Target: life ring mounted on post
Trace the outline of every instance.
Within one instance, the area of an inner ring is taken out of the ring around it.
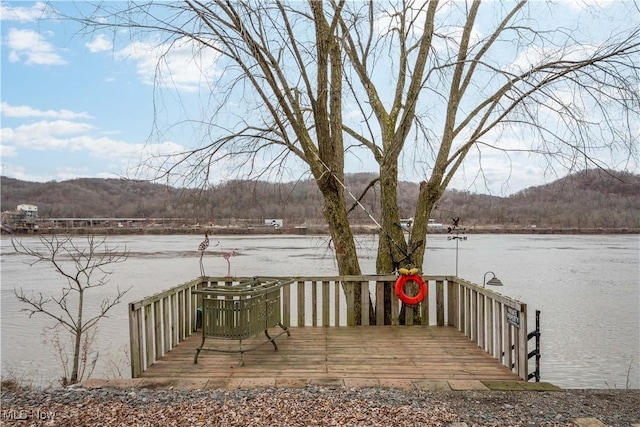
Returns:
[[[428,286],[420,274],[418,269],[415,268],[410,270],[404,269],[399,270],[400,274],[395,284],[395,292],[397,296],[404,304],[412,306],[418,305],[419,303],[423,301],[427,294],[428,290]],[[419,285],[418,294],[412,297],[408,296],[405,292],[404,287],[406,283],[412,281]]]

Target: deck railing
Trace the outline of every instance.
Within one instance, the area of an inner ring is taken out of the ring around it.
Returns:
[[[455,327],[504,365],[508,367],[520,377],[525,380],[529,380],[528,367],[528,355],[527,308],[526,304],[472,283],[456,277],[447,280],[447,325]]]
[[[405,324],[411,326],[418,317],[422,326],[434,325],[455,327],[495,358],[526,381],[528,377],[528,358],[527,311],[526,304],[454,276],[423,276],[429,287],[427,298],[417,307],[406,307]],[[281,289],[282,314],[284,323],[291,326],[315,326],[384,325],[384,300],[385,289],[393,290],[396,277],[392,275],[366,275],[361,276],[297,277],[293,283]],[[201,296],[192,292],[210,285],[232,285],[252,278],[205,277],[193,280],[157,294],[129,304],[130,345],[132,377],[136,378],[156,361],[196,331]],[[400,302],[394,295],[390,300],[391,325],[400,325]],[[361,319],[357,322],[353,310],[356,286],[361,289]],[[370,321],[370,304],[373,304],[374,318]]]

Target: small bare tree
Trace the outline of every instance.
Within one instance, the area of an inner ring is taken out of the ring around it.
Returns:
[[[30,317],[40,312],[57,322],[51,328],[57,330],[53,341],[63,367],[64,375],[62,379],[62,385],[75,384],[84,378],[89,360],[90,348],[94,341],[97,324],[113,307],[119,303],[130,288],[122,290],[118,287],[113,298],[104,297],[99,304],[91,304],[92,309],[87,306],[86,292],[91,289],[105,286],[108,282],[107,276],[113,272],[105,268],[112,264],[123,262],[128,258],[128,250],[108,246],[106,239],[88,235],[82,245],[75,242],[72,236],[39,235],[39,245],[27,245],[20,240],[12,239],[12,244],[15,251],[30,258],[26,263],[31,266],[41,262],[47,264],[67,280],[60,290],[58,295],[45,295],[41,292],[26,293],[23,288],[13,290],[17,299],[26,305],[21,311],[27,312]],[[74,342],[71,371],[69,371],[68,357],[57,334],[60,328],[67,330]]]

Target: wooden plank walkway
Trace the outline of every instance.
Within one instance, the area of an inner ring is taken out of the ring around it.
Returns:
[[[359,380],[358,384],[377,383],[378,385],[408,380],[515,381],[525,382],[494,359],[453,327],[387,326],[377,327],[292,327],[290,338],[284,335],[277,339],[279,351],[275,351],[262,334],[242,342],[245,349],[258,342],[266,341],[265,345],[244,354],[245,365],[240,367],[240,354],[201,351],[197,364],[193,363],[195,352],[201,341],[201,334],[197,332],[168,353],[143,373],[140,378],[159,382],[181,380],[209,380],[212,385],[228,386],[231,382],[237,384],[243,380],[252,380],[259,384],[262,378],[267,385],[273,377],[282,386],[312,382],[329,384],[333,381]],[[206,346],[237,349],[238,341],[207,339]],[[275,328],[269,331],[276,333],[279,329]]]

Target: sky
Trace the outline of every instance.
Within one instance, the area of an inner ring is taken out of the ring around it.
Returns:
[[[60,181],[82,177],[114,178],[123,177],[138,178],[152,175],[140,167],[149,158],[183,150],[186,144],[174,136],[161,141],[151,138],[157,123],[179,119],[176,104],[194,112],[209,88],[199,66],[189,61],[190,49],[178,49],[167,60],[172,72],[173,94],[157,97],[156,64],[160,50],[153,38],[132,40],[126,45],[114,46],[109,32],[80,32],[77,23],[47,18],[44,2],[2,1],[0,10],[1,40],[0,74],[1,106],[1,175],[36,182]],[[563,169],[549,168],[544,159],[523,153],[483,155],[482,164],[484,175],[477,179],[479,157],[471,155],[450,186],[460,190],[501,195],[507,195],[525,188],[550,182],[564,175]],[[583,6],[594,3],[604,10],[615,8],[616,1],[594,0],[561,0],[566,19],[575,18],[585,11]],[[351,158],[346,165],[346,172],[376,172],[376,164]],[[603,159],[608,165],[635,173],[640,171],[637,162],[628,163],[614,153],[611,158]],[[416,181],[423,179],[411,168],[401,168],[401,179]],[[51,2],[55,7],[70,12],[75,6],[69,2]],[[215,70],[216,57],[204,58],[209,62],[207,69]],[[221,182],[231,177],[222,173],[216,179]],[[298,179],[294,172],[290,179]]]

